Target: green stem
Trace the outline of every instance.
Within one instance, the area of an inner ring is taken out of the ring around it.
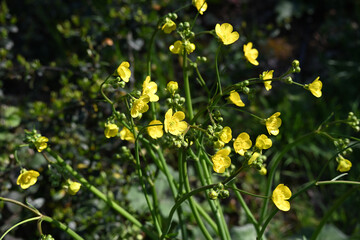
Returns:
[[[261,240],[265,230],[267,226],[271,220],[275,215],[278,211],[277,207],[276,209],[273,210],[265,221],[257,237],[257,240]]]
[[[148,75],[151,79],[151,60],[153,44],[155,39],[155,37],[159,30],[160,29],[156,28],[152,35],[150,40],[148,49],[147,54],[147,77]],[[155,103],[153,102],[151,102],[150,105],[152,117],[152,119],[156,119],[156,114]]]
[[[311,132],[309,133],[304,135],[295,140],[291,143],[286,146],[281,152],[276,154],[273,159],[272,161],[273,163],[269,172],[266,189],[266,196],[270,196],[271,194],[272,185],[275,174],[276,169],[280,162],[284,156],[290,149],[298,144],[303,141],[311,137],[315,134],[315,132]],[[261,224],[264,217],[267,211],[268,203],[269,203],[269,199],[265,199],[261,210],[260,218],[259,223]]]
[[[258,232],[257,240],[263,239],[262,238],[262,237],[267,226],[271,220],[275,215],[278,211],[278,210],[276,207],[270,214],[267,218],[262,226],[262,227],[259,233]],[[315,185],[315,181],[312,181],[305,184],[300,189],[300,190],[293,195],[292,196],[289,200],[289,201],[295,198],[301,194],[303,192],[307,190]]]
[[[234,182],[231,182],[231,186],[227,186],[227,188],[231,189],[237,192],[246,194],[247,195],[254,196],[254,197],[266,199],[270,197],[267,196],[254,194],[243,190],[237,188]]]
[[[41,217],[42,216],[38,216],[36,217],[30,218],[22,221],[14,225],[5,232],[0,238],[0,240],[2,240],[10,231],[19,226],[28,222],[39,220]]]
[[[72,237],[73,239],[78,240],[84,240],[83,238],[71,229],[66,225],[52,218],[47,216],[43,216],[41,220],[54,224],[56,227],[64,231]]]
[[[222,212],[222,208],[220,207],[219,206],[218,201],[211,200],[208,196],[207,198],[210,206],[215,217],[216,221],[218,225],[218,232],[222,240],[229,239],[230,239],[230,235]],[[207,161],[211,161],[209,160],[204,148],[201,148],[201,146],[198,140],[195,142],[200,149],[200,153],[199,158],[202,168],[204,175],[203,179],[204,179],[206,184],[212,184],[212,181],[211,176],[208,170]]]
[[[243,198],[240,193],[241,190],[239,191],[236,186],[234,182],[231,183],[233,189],[235,190],[235,195],[239,201],[245,212],[250,220],[254,226],[254,227],[256,231],[258,235],[259,233],[259,225],[257,221],[251,212]]]
[[[154,209],[151,204],[147,193],[146,188],[143,177],[143,175],[141,167],[139,152],[139,144],[135,127],[134,123],[133,118],[130,118],[134,136],[135,140],[136,138],[135,145],[135,156],[137,172],[140,182],[141,187],[148,206],[149,210],[151,214],[156,228],[160,236],[161,234],[161,227],[159,224],[159,220],[156,215]],[[155,200],[154,198],[154,202],[155,204]]]
[[[8,198],[0,197],[0,201],[3,201],[12,203],[18,205],[27,209],[31,211],[37,215],[39,216],[43,215],[36,209],[32,208],[27,205],[26,205],[23,203],[13,199]]]
[[[345,184],[356,185],[360,185],[360,182],[356,181],[350,181],[340,180],[338,181],[320,181],[316,182],[315,186],[316,185],[320,185],[335,184]]]
[[[335,201],[332,207],[327,211],[325,215],[322,219],[320,223],[317,227],[310,240],[316,240],[322,229],[325,224],[330,217],[333,212],[352,194],[357,190],[360,189],[357,187],[355,187],[348,190],[348,191]]]
[[[149,237],[153,239],[157,239],[157,235],[152,231],[147,228],[139,221],[132,215],[124,209],[113,200],[104,194],[91,184],[83,177],[69,165],[65,163],[65,161],[57,154],[48,147],[46,150],[58,163],[59,165],[63,167],[75,178],[85,187],[100,199],[102,200],[117,212],[131,222],[136,226],[142,229]],[[42,153],[45,159],[49,162],[51,162],[50,161],[47,156],[43,153]]]
[[[219,91],[219,95],[222,96],[223,94],[221,85],[221,81],[218,67],[218,57],[221,50],[221,46],[222,46],[220,43],[217,49],[215,60],[215,64],[216,74],[218,87]]]
[[[215,187],[215,183],[211,185],[203,186],[196,189],[190,192],[185,194],[177,200],[175,204],[172,208],[166,221],[165,220],[166,225],[165,225],[163,233],[160,239],[164,239],[169,230],[172,220],[174,214],[178,207],[186,200],[190,197],[196,194],[200,193],[204,191],[212,188]]]
[[[183,77],[184,83],[185,97],[188,114],[189,119],[192,119],[194,115],[193,114],[192,102],[190,88],[188,73],[187,54],[186,50],[184,48],[183,59]]]
[[[193,214],[203,234],[206,239],[211,240],[212,238],[208,231],[207,230],[201,218],[200,217],[196,207],[195,206],[195,202],[193,198],[191,196],[188,200]],[[182,160],[183,166],[183,179],[186,192],[187,193],[189,193],[191,191],[189,182],[188,178],[187,167],[186,157],[182,149],[179,152],[179,158],[181,162]]]

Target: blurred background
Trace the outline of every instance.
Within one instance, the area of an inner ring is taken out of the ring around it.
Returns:
[[[128,210],[144,222],[152,218],[143,210],[140,190],[130,183],[137,180],[132,162],[126,158],[128,143],[117,139],[106,139],[103,133],[105,120],[111,115],[111,107],[103,101],[99,91],[100,84],[123,61],[129,61],[133,73],[129,86],[140,87],[146,76],[146,55],[149,41],[159,18],[191,2],[187,1],[106,0],[102,1],[62,0],[20,0],[2,1],[0,7],[0,178],[1,196],[29,202],[42,212],[66,223],[86,239],[140,239],[139,231],[84,189],[75,196],[67,195],[62,188],[62,170],[48,166],[42,156],[24,147],[17,152],[25,168],[36,169],[41,173],[38,183],[24,192],[15,184],[20,168],[14,157],[15,148],[23,142],[24,130],[35,128],[49,138],[50,146],[104,192],[111,194]],[[323,95],[319,100],[298,86],[274,82],[272,90],[268,92],[260,85],[255,87],[255,98],[246,100],[248,110],[266,117],[279,110],[282,114],[283,124],[271,150],[268,158],[298,137],[315,129],[333,112],[332,120],[346,119],[350,110],[359,116],[360,88],[360,0],[314,0],[208,0],[208,11],[197,18],[194,31],[213,30],[217,23],[230,22],[241,36],[238,42],[224,48],[219,60],[223,86],[230,85],[258,75],[263,71],[273,69],[275,78],[285,72],[295,58],[300,61],[301,73],[293,76],[294,81],[310,84],[318,75],[323,82]],[[278,213],[269,226],[267,239],[302,239],[309,236],[336,199],[352,187],[343,185],[330,185],[312,189],[292,202],[292,210],[286,214]],[[319,137],[298,147],[287,154],[275,179],[284,182],[293,189],[315,178],[326,161],[337,153],[332,141]],[[179,38],[176,34],[166,35],[160,32],[155,43],[152,66],[152,80],[158,82],[160,98],[165,95],[164,89],[168,81],[175,80],[182,86],[181,68],[177,57],[169,53],[168,47]],[[360,196],[357,192],[332,214],[321,239],[360,239],[359,209]],[[209,35],[201,35],[195,39],[196,51],[189,57],[206,56],[209,60],[198,67],[209,87],[215,82],[214,59],[218,42]],[[243,236],[235,239],[254,239],[244,213],[232,197],[222,202],[233,236]],[[30,216],[28,211],[0,202],[0,232],[2,233],[15,223]],[[234,117],[232,111],[224,111],[224,124],[236,129],[251,129],[253,134],[262,132],[264,128],[247,116],[241,115]],[[258,193],[264,186],[261,176],[253,172],[242,175],[242,189]],[[34,223],[30,223],[13,230],[7,239],[39,239]],[[250,40],[259,51],[259,66],[252,66],[243,59],[242,46]],[[346,179],[359,181],[358,148],[348,158],[354,164]],[[180,20],[192,22],[197,12],[192,5],[177,13]],[[44,223],[44,232],[52,234],[57,240],[69,238],[64,233]],[[337,162],[332,161],[322,180],[329,180],[338,175],[336,171]],[[349,127],[343,126],[333,130],[340,134],[358,136]],[[244,196],[250,207],[255,210],[263,200]],[[194,102],[203,103],[205,91],[193,91]],[[114,100],[122,95],[122,90],[112,89],[109,93]],[[159,180],[159,190],[166,200],[167,186]],[[193,73],[191,79],[193,89],[199,88]],[[192,230],[193,239],[202,239],[196,230]],[[163,206],[169,208],[172,202],[165,202]]]

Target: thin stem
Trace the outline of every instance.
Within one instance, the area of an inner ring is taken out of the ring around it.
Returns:
[[[267,218],[262,226],[261,230],[258,234],[257,239],[258,240],[262,239],[262,237],[267,226],[271,220],[275,215],[278,211],[278,210],[276,207],[270,214]],[[315,181],[312,181],[305,184],[301,187],[299,191],[292,195],[292,196],[289,200],[289,201],[292,200],[298,196],[303,192],[307,190],[315,185]]]
[[[360,189],[357,187],[355,187],[348,190],[348,191],[335,201],[331,208],[327,211],[325,215],[322,219],[320,223],[317,227],[311,238],[311,240],[313,240],[317,239],[323,227],[334,211],[352,194],[357,190]]]
[[[267,226],[271,220],[275,215],[278,211],[277,207],[276,209],[273,210],[265,221],[257,237],[257,240],[263,239],[262,238],[262,237]]]
[[[5,232],[0,238],[0,240],[2,240],[10,231],[19,226],[28,222],[39,220],[41,217],[42,216],[38,216],[36,217],[30,218],[22,221],[14,225]]]
[[[227,186],[227,188],[231,189],[240,193],[243,193],[247,195],[254,196],[254,197],[266,199],[270,197],[267,196],[254,194],[243,190],[237,188],[235,184],[232,181],[231,185],[233,186]]]
[[[185,97],[188,114],[189,119],[191,119],[194,117],[193,112],[191,95],[190,88],[188,73],[187,54],[186,50],[184,48],[183,59],[183,75],[184,83]]]
[[[149,44],[147,54],[147,77],[148,75],[151,79],[151,62],[152,50],[156,34],[157,34],[159,30],[156,26],[155,30],[152,35]],[[153,102],[151,102],[150,105],[152,117],[152,119],[156,119],[156,114],[155,103]]]
[[[135,225],[143,230],[149,237],[153,239],[157,239],[157,235],[152,231],[147,228],[139,221],[132,215],[119,205],[112,199],[107,196],[100,191],[94,186],[91,184],[83,177],[69,165],[65,163],[65,162],[59,155],[54,152],[48,147],[46,150],[58,163],[61,166],[65,169],[85,187],[100,199],[102,200],[117,212]],[[45,159],[49,162],[51,162],[43,151],[42,153]]]
[[[0,200],[3,201],[12,203],[18,205],[27,209],[31,211],[37,215],[39,216],[43,215],[36,209],[32,208],[28,206],[23,203],[16,200],[2,197],[0,197]]]
[[[347,184],[356,185],[360,185],[360,182],[356,181],[349,181],[343,180],[339,180],[337,181],[319,181],[314,184],[316,185],[320,185],[335,184]]]
[[[42,220],[53,224],[58,228],[64,231],[72,237],[73,239],[78,240],[84,240],[83,238],[71,229],[66,225],[52,218],[47,216],[44,216],[40,219]]]
[[[208,231],[207,230],[201,218],[200,217],[196,207],[195,206],[195,202],[193,198],[191,196],[188,200],[193,214],[203,234],[206,239],[211,240],[212,238]],[[187,166],[186,157],[182,149],[179,152],[179,160],[181,160],[183,164],[183,176],[185,188],[186,192],[188,193],[191,191],[190,186],[188,179]]]
[[[166,225],[165,225],[163,233],[160,239],[164,239],[169,230],[172,220],[174,214],[178,207],[186,200],[190,197],[196,194],[200,193],[204,191],[212,188],[215,187],[215,183],[211,185],[203,186],[196,189],[190,192],[185,194],[177,200],[175,204],[172,208],[166,221],[165,220]]]
[[[216,221],[218,225],[218,232],[220,236],[220,239],[224,240],[226,239],[230,239],[228,229],[224,218],[222,212],[222,208],[218,206],[220,205],[215,203],[219,202],[217,201],[211,200],[208,196],[207,198],[210,206],[215,217]],[[211,176],[208,170],[207,161],[211,161],[209,160],[204,148],[201,148],[201,144],[197,139],[196,143],[199,148],[200,148],[200,152],[199,159],[202,166],[202,169],[204,173],[204,179],[207,185],[208,184],[212,184],[212,181]]]
[[[309,133],[304,135],[300,137],[291,143],[286,146],[281,152],[276,154],[273,159],[272,161],[273,163],[269,172],[266,189],[266,196],[270,196],[273,181],[275,174],[276,169],[280,162],[284,156],[290,149],[298,144],[303,141],[311,137],[315,134],[315,132],[311,132]],[[262,207],[259,222],[261,224],[264,217],[267,211],[268,203],[269,203],[269,199],[265,199]]]
[[[146,200],[149,210],[151,214],[156,228],[159,234],[160,236],[161,234],[161,227],[159,223],[159,219],[157,217],[151,204],[147,193],[146,188],[143,177],[143,175],[140,162],[139,149],[139,143],[137,138],[137,134],[136,132],[134,123],[133,118],[129,118],[131,119],[131,123],[134,136],[135,140],[136,138],[135,145],[135,154],[136,166],[138,175],[144,196]],[[154,198],[154,202],[156,202],[155,200]]]
[[[241,195],[241,193],[240,195],[241,190],[239,191],[236,186],[234,182],[231,182],[232,188],[230,188],[235,190],[235,195],[239,201],[245,212],[250,220],[254,226],[254,227],[256,231],[258,235],[259,233],[259,226],[257,221],[248,207],[245,201]]]
[[[216,71],[217,83],[219,91],[219,95],[222,96],[223,94],[221,85],[221,81],[218,67],[218,57],[221,50],[221,46],[222,46],[220,43],[217,49],[215,60],[215,67]]]

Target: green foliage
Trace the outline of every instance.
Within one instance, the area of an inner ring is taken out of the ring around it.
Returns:
[[[152,35],[160,18],[192,1],[115,1],[64,1],[27,0],[19,4],[14,1],[0,1],[0,169],[1,197],[10,197],[26,203],[26,199],[42,199],[43,205],[37,208],[43,213],[71,227],[85,239],[143,239],[144,231],[122,216],[84,187],[74,196],[67,195],[63,179],[73,178],[72,174],[52,158],[50,164],[34,149],[21,147],[25,130],[38,129],[41,134],[49,138],[48,146],[108,197],[116,202],[147,226],[155,229],[144,193],[151,195],[154,187],[158,198],[160,223],[165,225],[170,210],[182,194],[174,198],[161,165],[156,165],[156,148],[140,147],[141,165],[144,169],[145,189],[141,188],[141,181],[137,172],[134,144],[115,138],[104,138],[104,124],[114,116],[112,106],[104,100],[99,90],[108,75],[112,74],[122,61],[130,61],[132,77],[125,89],[119,84],[105,84],[104,92],[114,102],[117,111],[125,113],[128,107],[122,102],[127,93],[139,98],[138,90],[147,75],[147,53]],[[351,111],[359,117],[358,77],[359,73],[359,21],[360,5],[354,2],[322,1],[311,3],[304,1],[215,1],[208,1],[208,10],[193,23],[196,10],[192,5],[178,12],[178,19],[194,24],[192,31],[197,33],[214,29],[216,23],[230,22],[240,34],[239,40],[233,44],[222,48],[217,60],[222,87],[229,86],[254,77],[266,70],[275,69],[274,79],[284,73],[294,59],[300,59],[301,73],[291,75],[295,82],[307,85],[320,75],[324,85],[322,99],[314,99],[310,92],[295,86],[273,81],[273,89],[268,93],[261,84],[251,85],[249,94],[243,94],[247,110],[265,119],[277,111],[281,112],[282,124],[279,135],[273,138],[273,147],[266,151],[268,173],[278,155],[286,146],[305,134],[317,129],[330,114],[335,113],[328,122],[334,122],[333,126],[324,124],[322,129],[329,132],[334,139],[321,136],[300,143],[286,152],[274,175],[274,183],[285,182],[295,194],[303,184],[315,180],[330,180],[338,175],[336,158],[338,151],[359,141],[348,136],[360,137],[349,125],[341,125]],[[291,201],[292,210],[288,213],[276,215],[265,233],[268,239],[297,239],[310,238],[317,225],[336,199],[340,198],[351,187],[339,184],[312,188]],[[182,60],[167,50],[180,37],[175,34],[167,35],[159,31],[152,49],[151,76],[158,85],[158,94],[161,100],[167,98],[166,83],[178,80],[180,93],[172,98],[171,106],[178,110],[187,108],[184,98],[185,87],[182,72]],[[208,96],[215,92],[215,87],[206,90],[196,71],[196,66],[205,82],[205,86],[217,86],[215,67],[217,43],[210,34],[198,34],[195,39],[196,51],[188,57],[193,63],[188,70],[193,105],[198,109],[207,108]],[[332,214],[318,239],[344,239],[348,236],[355,238],[360,235],[357,215],[360,198],[356,192]],[[216,118],[217,126],[228,126],[235,130],[233,137],[244,131],[249,132],[255,144],[254,137],[267,131],[261,121],[224,104],[227,96],[223,96]],[[220,201],[232,238],[254,239],[257,233],[242,205],[230,190],[230,197]],[[162,151],[175,183],[179,182],[179,161],[177,145],[184,146],[201,139],[196,133],[189,131],[187,139],[167,137],[157,140],[149,140],[152,145],[170,145]],[[203,234],[199,229],[190,206],[185,202],[182,206],[183,219],[176,214],[170,227],[169,235],[181,240],[180,228],[184,227],[190,239],[203,239]],[[191,190],[208,184],[199,183],[197,160],[205,157],[211,165],[209,156],[201,156],[202,149],[214,155],[213,144],[215,137],[204,141],[204,147],[187,159]],[[239,189],[258,194],[266,192],[266,183],[255,169],[249,169],[239,175]],[[30,217],[26,209],[14,211],[8,203],[1,202],[0,231],[5,232],[11,224]],[[25,191],[16,184],[20,167],[38,169],[41,176],[35,186]],[[259,51],[259,67],[254,67],[243,59],[242,46],[250,40]],[[35,223],[15,228],[10,234],[17,238],[38,239],[41,235],[34,230]],[[354,163],[345,179],[358,182],[360,167],[355,160],[359,152],[358,146],[352,146],[353,152],[346,156]],[[44,239],[69,239],[66,233],[44,223]],[[243,194],[244,201],[252,211],[260,209],[264,200]],[[194,198],[207,213],[213,211],[207,200],[207,193],[201,193]],[[242,165],[244,161],[232,153],[233,164],[228,173]],[[196,122],[205,129],[210,122],[207,115],[200,115]],[[169,102],[156,105],[155,110],[162,119]],[[333,143],[346,138],[351,140],[339,148]],[[148,120],[145,115],[138,123],[144,127]],[[220,176],[213,176],[214,184],[224,179]],[[208,230],[213,238],[217,233],[213,230]],[[323,169],[322,179],[316,179]],[[181,221],[188,223],[186,227],[181,226]],[[206,221],[206,228],[212,228]],[[261,215],[256,212],[255,219]]]

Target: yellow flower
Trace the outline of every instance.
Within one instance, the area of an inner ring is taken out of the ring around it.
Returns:
[[[289,188],[283,184],[279,184],[275,189],[273,192],[272,196],[272,200],[278,209],[282,211],[289,211],[290,209],[290,204],[287,200],[291,198],[292,194]]]
[[[274,70],[269,70],[271,71],[265,71],[260,75],[260,79],[265,80],[271,79],[273,78],[273,74]],[[264,85],[267,91],[269,91],[272,87],[271,83],[273,82],[271,81],[264,81]]]
[[[236,153],[241,154],[239,155],[244,156],[245,152],[252,147],[252,142],[249,135],[245,132],[244,132],[240,134],[239,134],[235,141],[234,142],[233,146]]]
[[[248,161],[249,166],[250,165],[255,161],[257,160],[260,155],[260,153],[256,152],[255,151],[249,160]]]
[[[33,185],[37,182],[37,179],[39,176],[40,175],[39,172],[33,170],[29,170],[23,169],[17,179],[17,185],[21,185],[19,186],[23,189],[26,189]]]
[[[138,117],[141,114],[147,112],[149,108],[148,103],[150,99],[148,95],[143,95],[138,99],[136,99],[133,103],[131,110],[131,116],[134,118]]]
[[[149,124],[148,128],[147,126],[147,131],[150,137],[154,139],[161,138],[163,135],[163,126],[161,121],[157,120],[152,120]],[[156,126],[153,126],[154,125]]]
[[[142,95],[148,95],[149,97],[150,102],[156,102],[160,99],[159,98],[156,94],[157,90],[157,84],[155,82],[151,81],[150,80],[150,76],[147,76],[144,82],[142,88],[143,86]]]
[[[106,138],[108,138],[115,137],[117,134],[119,129],[117,125],[112,123],[107,123],[106,122],[105,127],[104,133]]]
[[[239,36],[238,32],[234,31],[233,32],[233,27],[231,24],[227,23],[222,23],[224,24],[216,24],[215,29],[215,31],[218,37],[220,38],[224,45],[228,45],[233,43],[238,40]]]
[[[232,131],[230,127],[227,126],[223,128],[219,134],[219,140],[217,140],[214,144],[216,149],[217,148],[223,148],[226,143],[230,142],[230,141],[232,138]]]
[[[178,89],[178,83],[174,81],[170,81],[167,85],[166,89],[173,95],[175,94],[175,93]]]
[[[193,53],[192,52],[196,49],[195,44],[194,44],[187,40],[183,43],[179,40],[169,47],[169,49],[170,51],[175,54],[183,54],[184,48],[186,49],[187,54]]]
[[[314,96],[318,98],[320,98],[322,95],[321,88],[322,90],[322,84],[323,86],[322,82],[318,79],[321,77],[317,77],[312,83],[308,85],[309,89]]]
[[[242,101],[240,97],[239,93],[238,93],[234,90],[233,89],[230,93],[229,100],[234,104],[237,106],[242,107],[246,106],[245,105]]]
[[[68,179],[68,188],[67,190],[70,195],[74,195],[79,191],[81,187],[81,183],[72,181],[73,180]]]
[[[255,65],[259,65],[258,61],[256,59],[258,56],[258,50],[254,48],[251,47],[253,46],[252,42],[247,43],[249,44],[244,44],[243,47],[244,54],[246,58],[251,64]]]
[[[220,140],[225,143],[231,142],[230,141],[232,138],[232,131],[230,127],[226,126],[227,127],[224,127],[220,133]]]
[[[266,136],[267,135],[262,134],[257,137],[255,146],[259,149],[268,149],[272,146],[272,142],[271,139]]]
[[[135,138],[134,135],[128,128],[124,127],[120,132],[120,137],[123,141],[124,140],[131,142],[135,142]]]
[[[176,25],[175,22],[174,22],[169,18],[165,18],[165,22],[161,29],[167,34],[169,34],[176,29]]]
[[[184,112],[180,111],[174,113],[174,116],[172,109],[169,109],[166,113],[164,122],[165,132],[168,132],[174,135],[180,135],[186,130],[188,126],[187,123],[182,119],[185,119],[185,115]]]
[[[230,148],[225,148],[215,152],[217,153],[213,156],[212,157],[213,166],[213,170],[218,173],[224,173],[225,169],[229,167],[231,164],[231,160],[229,156],[228,155],[230,154],[231,150]]]
[[[272,116],[267,119],[266,120],[265,124],[269,134],[272,135],[278,135],[279,131],[279,127],[281,126],[282,122],[282,121],[279,117],[281,113],[279,112],[277,112],[272,115]]]
[[[205,0],[193,0],[192,2],[193,4],[197,9],[200,14],[203,15],[203,14],[207,9],[207,2],[206,4]]]
[[[38,152],[42,152],[43,150],[47,148],[47,146],[48,138],[47,138],[43,136],[42,136],[38,138],[37,138],[34,144],[37,149]]]
[[[267,174],[267,170],[263,165],[259,171],[260,174],[265,176]]]
[[[117,69],[117,72],[121,79],[125,82],[129,82],[129,79],[131,75],[131,72],[129,68],[130,66],[129,62],[122,62]]]
[[[349,160],[345,159],[344,158],[340,156],[339,159],[338,164],[337,171],[343,172],[347,172],[351,169],[352,165],[352,164]]]

